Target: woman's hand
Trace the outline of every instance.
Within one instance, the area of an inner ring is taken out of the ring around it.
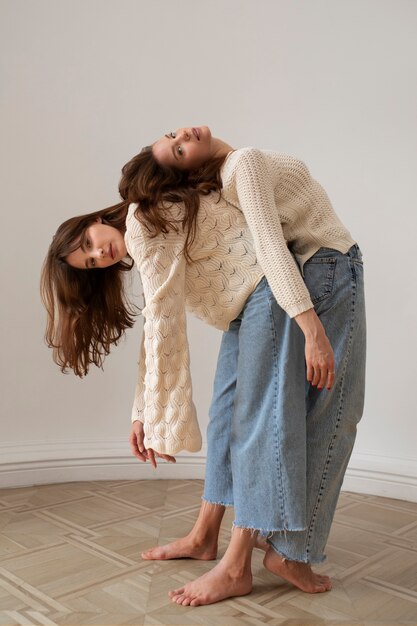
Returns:
[[[295,320],[303,331],[305,336],[305,357],[307,368],[307,380],[314,386],[321,390],[325,385],[329,391],[334,384],[335,374],[335,368],[334,353],[323,326],[314,309],[310,309],[294,317]]]
[[[153,450],[152,448],[146,449],[144,445],[144,434],[143,423],[139,420],[137,420],[132,423],[132,430],[129,438],[132,454],[141,461],[145,463],[148,458],[154,468],[158,467],[157,466],[155,455],[169,462],[175,463],[176,461],[175,457],[168,455],[159,453]]]

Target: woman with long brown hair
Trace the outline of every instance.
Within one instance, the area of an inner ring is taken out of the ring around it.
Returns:
[[[265,547],[265,567],[309,593],[330,590],[330,579],[313,572],[311,565],[325,560],[324,550],[359,421],[363,413],[366,340],[362,251],[335,213],[327,195],[300,160],[280,153],[249,148],[235,149],[213,136],[206,126],[169,132],[124,165],[119,190],[123,201],[115,207],[65,222],[57,231],[45,262],[41,288],[49,316],[47,340],[60,367],[85,376],[91,363],[99,366],[111,347],[132,324],[134,312],[124,293],[123,274],[134,262],[140,273],[145,296],[144,319],[138,378],[132,414],[131,448],[136,457],[155,466],[157,456],[173,462],[179,450],[197,451],[202,443],[192,397],[185,314],[187,310],[223,332],[209,415],[206,479],[200,515],[191,533],[167,546],[150,549],[141,556],[146,559],[189,558],[216,559],[218,533],[226,505],[234,505],[235,517],[231,541],[223,558],[208,574],[170,593],[173,602],[194,606],[249,593],[252,587],[250,560],[253,547]],[[266,537],[266,544],[259,543],[259,536]]]

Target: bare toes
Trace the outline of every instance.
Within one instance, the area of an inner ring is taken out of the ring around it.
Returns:
[[[180,595],[184,593],[184,588],[180,588],[178,589],[169,591],[168,594],[172,599],[175,595],[176,596]]]
[[[184,593],[181,597],[181,599],[180,604],[185,606],[189,604],[189,602],[192,598]]]
[[[150,549],[149,551],[143,552],[141,554],[141,558],[146,560],[147,559],[152,559],[152,552]]]
[[[182,603],[183,606],[188,606],[192,602],[192,598],[188,597],[185,597],[184,601]]]
[[[322,580],[321,581],[317,575],[314,586],[316,591],[320,592],[324,592],[330,589],[331,588],[326,581]]]
[[[173,596],[172,601],[175,603],[180,604],[184,596],[182,594],[178,594],[178,595]]]

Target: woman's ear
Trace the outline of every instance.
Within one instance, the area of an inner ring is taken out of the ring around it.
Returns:
[[[102,223],[102,219],[101,217],[97,217],[95,220],[95,222]]]

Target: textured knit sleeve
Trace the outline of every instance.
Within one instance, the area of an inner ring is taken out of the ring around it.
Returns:
[[[239,207],[244,214],[254,240],[256,255],[278,304],[286,311],[289,316],[293,317],[313,307],[309,292],[303,280],[296,262],[288,248],[283,232],[274,196],[274,182],[262,151],[254,148],[247,148],[236,152],[236,161],[225,171],[226,179],[223,175],[224,192],[225,198],[237,202]]]
[[[131,421],[133,422],[137,420],[144,422],[144,401],[145,379],[146,370],[144,340],[144,333],[142,333],[139,353],[138,374],[134,400],[131,416]]]
[[[139,363],[139,373],[132,419],[139,419],[144,422],[145,447],[167,454],[175,454],[183,449],[193,452],[201,449],[201,436],[197,420],[196,410],[192,400],[192,391],[189,354],[186,330],[185,295],[185,272],[186,262],[182,250],[184,242],[181,234],[169,233],[164,239],[158,238],[158,243],[148,244],[147,248],[133,244],[134,259],[139,269],[145,298],[143,338]]]

